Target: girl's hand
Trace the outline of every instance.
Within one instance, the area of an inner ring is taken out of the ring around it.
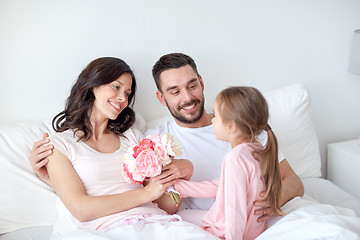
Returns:
[[[175,184],[176,180],[168,181],[170,182],[160,183],[160,181],[157,181],[152,178],[150,178],[148,182],[144,188],[150,195],[152,200],[155,200],[162,196],[169,187]]]

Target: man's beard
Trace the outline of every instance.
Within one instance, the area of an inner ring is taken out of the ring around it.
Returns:
[[[165,101],[167,106],[172,116],[177,120],[185,124],[191,124],[196,122],[203,116],[204,112],[204,101],[198,100],[200,99],[195,99],[188,103],[186,103],[181,106],[177,107],[177,111],[174,111],[176,110],[170,108],[168,104],[165,99]],[[184,107],[189,106],[195,104],[195,103],[199,104],[199,108],[197,112],[189,117],[186,116],[180,113],[181,109]]]

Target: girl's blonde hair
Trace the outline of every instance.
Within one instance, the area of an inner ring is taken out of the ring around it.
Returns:
[[[278,143],[275,135],[268,124],[269,113],[266,101],[260,91],[253,87],[241,86],[243,87],[230,87],[225,89],[218,94],[216,98],[217,107],[220,116],[223,122],[234,122],[243,133],[247,135],[250,141],[256,141],[255,136],[259,135],[264,129],[267,131],[268,137],[266,146],[262,151],[258,153],[262,174],[262,178],[266,186],[266,191],[265,199],[271,203],[274,212],[279,215],[284,215],[281,210],[279,201],[281,193],[281,178],[278,160]]]

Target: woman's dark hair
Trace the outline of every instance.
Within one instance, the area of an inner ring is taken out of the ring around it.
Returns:
[[[89,63],[85,69],[80,74],[77,80],[71,90],[70,95],[67,99],[64,111],[61,112],[53,118],[52,125],[56,132],[62,132],[69,129],[73,129],[82,133],[80,139],[88,140],[92,136],[93,132],[92,126],[90,122],[90,118],[92,111],[95,98],[93,91],[94,88],[104,84],[108,84],[119,78],[122,74],[126,73],[130,74],[132,79],[131,92],[128,98],[128,105],[118,116],[115,120],[109,119],[108,126],[115,134],[120,135],[131,127],[135,121],[135,112],[129,107],[132,107],[135,100],[136,82],[135,77],[131,69],[123,60],[112,57],[104,57],[96,59]]]

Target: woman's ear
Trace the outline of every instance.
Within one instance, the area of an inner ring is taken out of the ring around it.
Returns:
[[[93,87],[92,86],[91,91],[95,98],[95,95],[99,87],[100,86],[95,86],[97,87]]]

